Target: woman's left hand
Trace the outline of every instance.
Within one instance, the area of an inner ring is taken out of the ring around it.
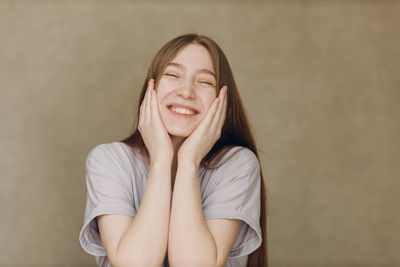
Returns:
[[[178,164],[183,161],[186,163],[193,164],[197,167],[199,166],[202,159],[210,150],[221,135],[221,131],[224,124],[226,114],[227,102],[226,95],[227,87],[223,86],[220,91],[218,96],[211,105],[202,121],[200,123],[188,138],[184,142],[181,146],[178,152]]]

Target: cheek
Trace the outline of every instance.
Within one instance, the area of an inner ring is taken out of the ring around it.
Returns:
[[[212,91],[211,91],[207,93],[202,95],[202,101],[205,108],[208,109],[211,105],[215,99],[216,97],[216,93]]]
[[[158,102],[161,103],[169,93],[172,90],[167,88],[172,88],[165,79],[161,79],[158,84],[156,88],[157,98],[158,96]]]

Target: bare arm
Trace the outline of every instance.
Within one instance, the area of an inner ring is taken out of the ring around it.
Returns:
[[[199,263],[199,266],[210,266],[205,263],[214,261],[216,258],[216,245],[203,217],[200,189],[198,178],[196,175],[197,168],[194,167],[185,169],[178,167],[175,183],[172,203],[170,225],[170,238],[168,243],[169,251],[169,259],[171,266],[179,266],[179,264],[188,263],[189,260]]]
[[[231,219],[219,219],[205,220],[203,215],[199,180],[197,168],[186,165],[177,171],[171,213],[168,245],[169,263],[173,266],[199,266],[210,267],[223,266],[236,239],[243,221]]]
[[[107,255],[112,265],[117,267],[130,266],[161,266],[166,253],[167,245],[169,220],[171,191],[170,192],[171,185],[170,172],[166,171],[168,166],[157,165],[151,167],[145,190],[139,210],[135,218],[124,215],[103,215],[98,217],[98,223],[102,241]]]
[[[100,217],[98,221],[102,240],[104,247],[112,265],[118,267],[151,266],[161,266],[166,253],[168,236],[169,221],[171,197],[171,167],[173,155],[173,147],[170,138],[163,125],[159,114],[157,100],[154,88],[154,81],[150,80],[148,88],[145,97],[141,105],[139,121],[139,130],[150,156],[151,161],[149,175],[142,200],[137,215],[133,220],[130,216],[118,215],[107,215]]]

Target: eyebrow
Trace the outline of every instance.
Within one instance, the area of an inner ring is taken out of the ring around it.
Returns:
[[[213,76],[215,77],[213,78],[216,78],[216,74],[212,71],[208,69],[202,68],[204,69],[200,69],[196,71],[199,72],[201,72],[209,74]],[[184,66],[181,64],[173,62],[171,62],[166,65],[168,66],[174,66],[180,69],[186,69],[185,66]]]

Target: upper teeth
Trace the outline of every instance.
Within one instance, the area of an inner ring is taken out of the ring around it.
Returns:
[[[181,107],[171,107],[170,109],[174,112],[181,114],[186,114],[191,115],[195,113],[191,110],[186,109]]]

